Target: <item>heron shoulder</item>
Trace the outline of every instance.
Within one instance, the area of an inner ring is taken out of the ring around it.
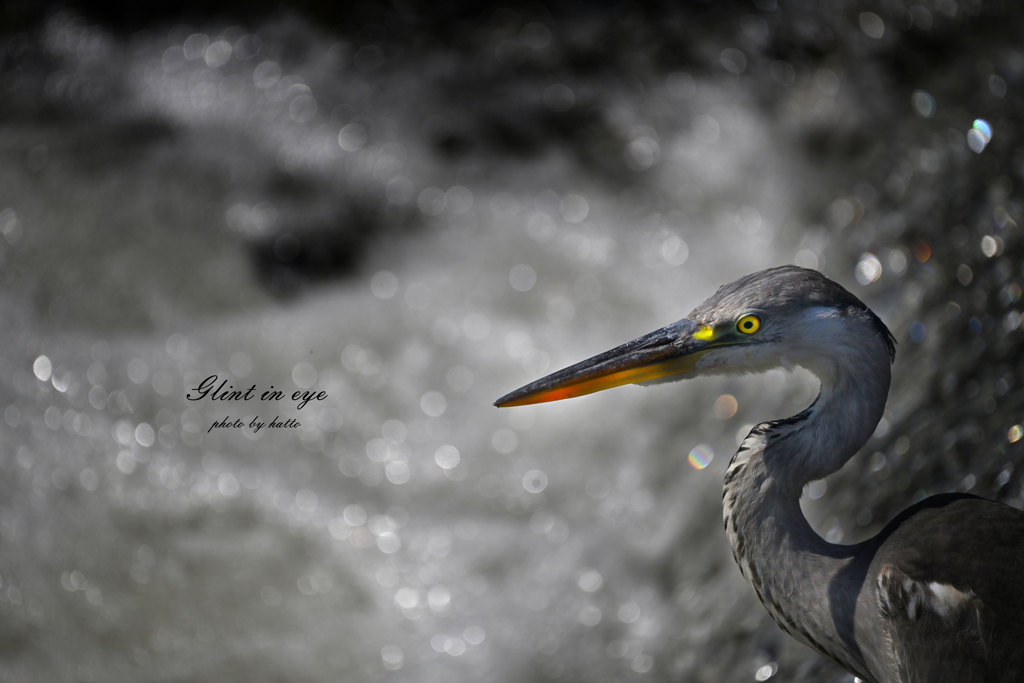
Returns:
[[[873,594],[894,680],[905,680],[909,671],[922,680],[993,681],[1024,681],[1024,662],[1019,645],[1024,638],[1020,615],[1024,609],[1024,584],[1012,569],[1024,566],[1024,513],[1009,506],[966,494],[944,494],[927,499],[903,512],[876,537],[876,549],[869,576],[869,594]],[[978,672],[986,672],[984,678],[976,679]],[[932,672],[934,677],[922,676],[922,672]]]
[[[873,541],[876,549],[872,563],[874,576],[880,576],[885,566],[927,586],[933,583],[950,586],[963,593],[970,591],[985,602],[1011,598],[1024,604],[1024,583],[1005,575],[1006,568],[1024,568],[1024,512],[1007,505],[968,494],[947,493],[930,497],[905,510],[892,520]],[[928,589],[937,600],[941,595]],[[946,600],[950,594],[943,593]]]
[[[891,621],[913,621],[919,619],[923,622],[929,618],[926,612],[941,618],[943,625],[952,626],[973,607],[976,611],[981,605],[971,588],[958,588],[950,584],[933,581],[914,580],[892,564],[886,564],[881,568],[876,579],[878,608],[881,615]],[[974,624],[968,630],[976,630],[977,623],[976,614],[968,614],[967,618]]]

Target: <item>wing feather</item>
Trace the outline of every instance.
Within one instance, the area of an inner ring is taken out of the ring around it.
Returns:
[[[887,662],[883,665],[889,680],[909,683],[1024,683],[1024,578],[1019,571],[1024,565],[1024,513],[1004,505],[971,496],[948,495],[931,498],[903,513],[879,536],[880,544],[873,563],[873,590]]]

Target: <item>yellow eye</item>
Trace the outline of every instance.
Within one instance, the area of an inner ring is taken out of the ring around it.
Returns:
[[[736,324],[736,329],[743,334],[752,334],[758,331],[761,325],[761,321],[759,317],[751,314],[752,315],[746,315],[739,319]]]

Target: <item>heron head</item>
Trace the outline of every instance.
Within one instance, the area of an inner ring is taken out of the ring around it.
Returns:
[[[645,384],[678,380],[699,375],[762,372],[775,367],[805,366],[824,379],[835,373],[835,364],[865,365],[893,359],[894,339],[880,319],[849,291],[817,272],[790,265],[750,274],[724,286],[682,320],[552,374],[512,392],[495,402],[498,407],[525,405],[575,397],[626,384]]]

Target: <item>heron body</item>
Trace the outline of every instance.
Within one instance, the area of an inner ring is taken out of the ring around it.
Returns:
[[[760,372],[777,367],[805,366],[821,380],[821,391],[813,404],[798,415],[757,425],[740,445],[725,474],[723,497],[724,525],[737,566],[781,629],[861,678],[874,683],[1024,682],[1024,513],[1005,505],[966,494],[940,494],[906,509],[873,538],[855,545],[829,544],[810,527],[798,504],[805,485],[839,470],[872,435],[885,407],[895,346],[893,338],[881,320],[851,293],[816,271],[788,266],[754,273],[724,286],[683,320],[525,386],[495,402],[499,406],[521,405],[573,397],[628,383],[651,383],[701,375]]]

